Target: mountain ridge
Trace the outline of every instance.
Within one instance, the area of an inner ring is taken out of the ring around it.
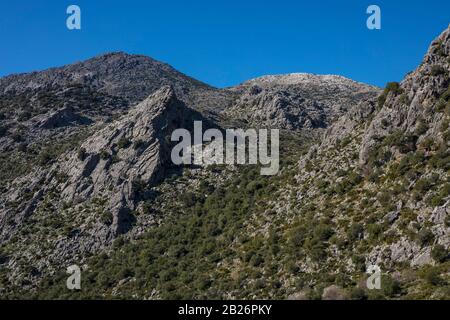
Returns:
[[[149,71],[134,59],[128,60],[119,54],[98,59],[113,59],[106,64],[90,61],[101,75],[82,76],[90,67],[78,66],[68,85],[58,82],[59,76],[41,75],[50,88],[36,87],[26,79],[14,85],[0,82],[3,91],[0,124],[8,126],[0,138],[3,171],[18,171],[14,177],[1,177],[0,218],[1,233],[0,258],[0,295],[6,297],[85,298],[200,299],[205,298],[226,299],[272,298],[289,299],[441,299],[449,297],[450,189],[450,27],[432,42],[422,64],[400,83],[389,83],[383,91],[339,76],[321,76],[302,74],[263,77],[227,91],[200,87],[179,75],[166,74],[164,79],[155,79],[162,70]],[[259,176],[258,166],[195,166],[173,167],[168,158],[170,133],[174,128],[184,127],[189,130],[197,118],[220,128],[234,125],[233,120],[247,127],[282,128],[280,174],[270,177]],[[83,265],[83,291],[69,293],[65,286],[65,268],[67,264]],[[383,270],[382,289],[371,291],[366,286],[366,269],[376,264]],[[34,154],[36,158],[25,161],[28,171],[22,171],[19,160]],[[182,82],[177,84],[159,86],[173,76]],[[18,106],[29,112],[28,118],[18,112]],[[87,116],[93,123],[81,122],[79,116]],[[40,140],[48,141],[49,145],[39,146]],[[81,96],[86,103],[75,104]],[[132,97],[144,85],[146,89]]]

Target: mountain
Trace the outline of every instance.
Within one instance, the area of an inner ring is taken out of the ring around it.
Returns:
[[[389,272],[384,280],[390,297],[406,296],[417,299],[448,297],[448,256],[450,244],[450,186],[449,182],[450,156],[449,144],[450,90],[450,30],[446,29],[431,45],[421,65],[400,83],[389,83],[375,104],[365,102],[344,115],[327,129],[320,143],[310,149],[307,155],[300,160],[295,184],[301,188],[289,188],[289,194],[295,194],[300,208],[334,226],[334,239],[328,244],[333,246],[333,256],[328,258],[324,268],[337,264],[341,270],[365,270],[371,265],[378,265]],[[292,203],[292,200],[280,199],[284,203]]]
[[[450,195],[450,27],[433,41],[421,65],[400,83],[389,83],[384,90],[341,77],[300,74],[261,77],[232,88],[218,89],[207,86],[149,58],[118,53],[104,55],[81,63],[36,73],[0,78],[0,166],[0,296],[4,298],[23,298],[236,299],[449,299]],[[207,127],[223,129],[235,126],[282,129],[280,143],[280,173],[274,176],[260,176],[259,166],[208,165],[174,166],[168,157],[173,145],[169,137],[175,128],[191,130],[195,120],[203,120]],[[82,291],[69,291],[66,287],[66,268],[73,263],[82,267]],[[383,275],[381,290],[368,290],[366,271],[373,265],[380,267]]]
[[[304,128],[310,129],[317,128],[324,128],[349,110],[353,106],[361,101],[375,99],[379,94],[379,89],[371,86],[355,82],[340,76],[324,76],[308,74],[288,74],[290,75],[266,76],[248,81],[231,90],[238,92],[240,97],[225,113],[229,116],[241,119],[254,126],[276,127],[288,130],[298,130]]]
[[[184,75],[168,65],[142,55],[131,55],[120,52],[106,54],[81,62],[58,68],[54,68],[40,72],[25,74],[13,75],[0,79],[0,93],[6,94],[11,93],[15,94],[52,88],[77,86],[84,87],[99,93],[121,98],[132,104],[140,102],[162,86],[171,85],[179,98],[199,108],[210,107],[209,103],[214,103],[213,107],[218,107],[219,102],[214,100],[220,100],[224,98],[221,92],[199,81]]]

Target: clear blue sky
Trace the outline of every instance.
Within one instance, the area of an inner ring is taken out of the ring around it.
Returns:
[[[450,0],[407,1],[403,0],[317,0],[313,1],[293,0],[207,0],[129,0],[125,1],[103,0],[27,0],[0,1],[0,76],[15,73],[33,71],[80,61],[105,52],[118,51],[147,55],[170,64],[179,70],[202,81],[219,87],[230,86],[260,75],[299,72],[308,72],[322,74],[340,74],[359,81],[382,86],[388,81],[397,81],[419,64],[429,44],[450,22]],[[71,4],[80,5],[82,12],[82,31],[69,31],[66,27],[66,8]],[[366,8],[371,4],[378,4],[382,10],[382,31],[371,31],[366,28]]]

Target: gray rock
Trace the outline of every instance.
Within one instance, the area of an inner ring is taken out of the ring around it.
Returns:
[[[261,127],[268,127],[289,130],[324,128],[361,101],[375,98],[380,90],[374,87],[352,81],[343,77],[327,75],[323,76],[308,74],[288,74],[290,75],[266,76],[248,81],[237,87],[231,89],[231,91],[239,93],[240,97],[231,107],[225,110],[224,114],[230,117],[242,120],[251,125]]]
[[[322,300],[346,300],[347,298],[347,296],[344,290],[338,286],[334,285],[332,285],[330,286],[325,288],[322,295]]]
[[[393,211],[386,214],[385,218],[388,223],[391,224],[397,220],[399,216],[399,212],[397,211]]]

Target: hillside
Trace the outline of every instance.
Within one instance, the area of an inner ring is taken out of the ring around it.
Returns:
[[[298,74],[261,77],[224,90],[209,87],[149,58],[119,54],[106,55],[66,67],[0,79],[3,135],[0,139],[2,166],[0,208],[0,297],[19,298],[237,299],[450,299],[450,27],[433,41],[421,65],[400,83],[390,83],[382,90],[341,77]],[[223,129],[232,124],[281,129],[279,175],[261,177],[258,165],[240,166],[219,165],[174,167],[169,158],[171,132],[176,128],[192,129],[193,120],[203,120],[210,126]],[[65,288],[66,266],[77,264],[83,268],[82,290],[73,292]],[[383,272],[381,291],[366,288],[367,268],[376,263]],[[35,110],[21,122],[15,110],[17,105]],[[87,104],[77,106],[79,91],[67,96],[75,85],[80,87]],[[42,104],[42,91],[49,101]]]

